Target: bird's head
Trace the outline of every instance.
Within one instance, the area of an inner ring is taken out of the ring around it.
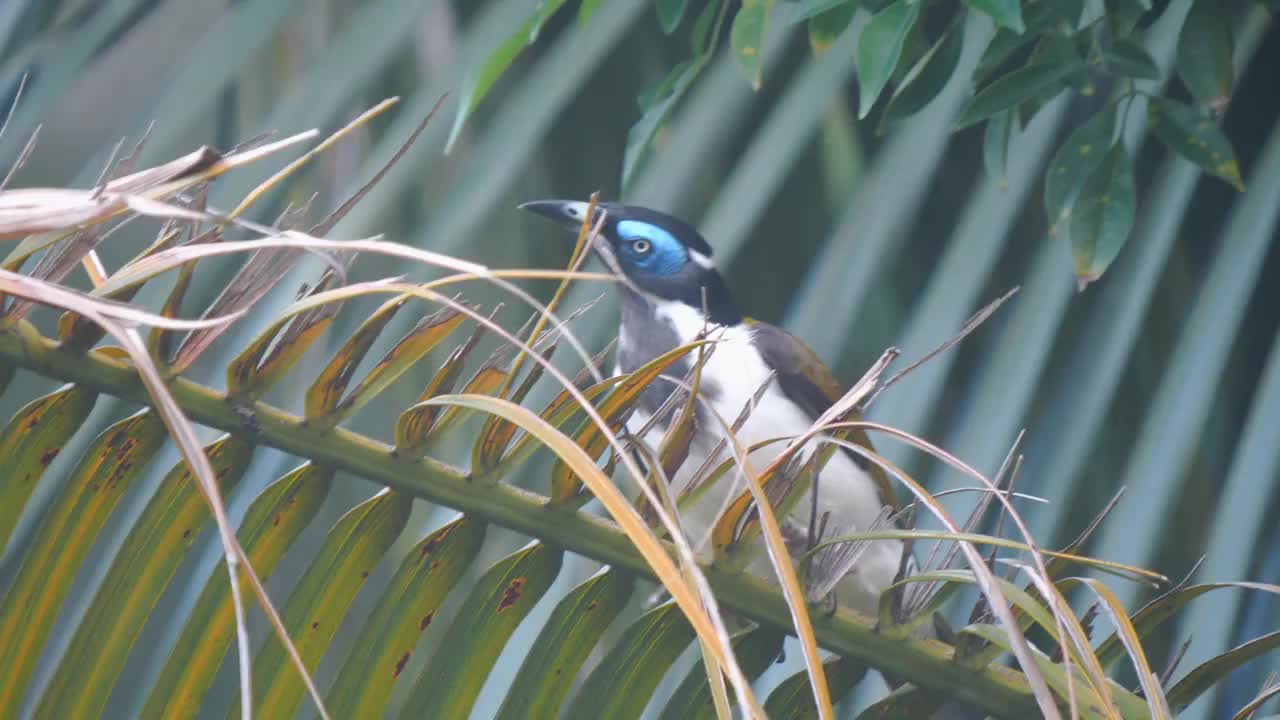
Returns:
[[[654,300],[681,302],[700,310],[706,309],[711,321],[725,326],[741,322],[741,316],[726,285],[714,266],[710,245],[693,226],[675,217],[647,208],[616,203],[597,203],[595,223],[604,212],[605,220],[600,229],[600,239],[604,241],[604,253],[635,289]],[[522,204],[519,208],[547,217],[575,233],[579,230],[590,205],[586,202],[562,200],[540,200]]]

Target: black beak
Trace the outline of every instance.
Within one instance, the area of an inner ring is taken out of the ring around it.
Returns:
[[[580,227],[588,207],[588,203],[579,201],[561,200],[550,199],[527,202],[520,205],[519,209],[541,215],[556,222],[567,229],[576,231]]]

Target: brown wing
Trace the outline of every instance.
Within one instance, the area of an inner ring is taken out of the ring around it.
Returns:
[[[792,334],[777,326],[748,318],[745,322],[752,331],[753,343],[765,362],[776,374],[776,379],[782,392],[815,420],[845,394],[841,384],[810,348]],[[882,500],[896,511],[900,509],[895,492],[882,467],[855,453],[845,450],[855,463],[865,471],[877,485]],[[851,441],[869,449],[874,449],[863,429],[857,429],[848,434]]]

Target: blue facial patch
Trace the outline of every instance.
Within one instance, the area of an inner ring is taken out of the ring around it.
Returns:
[[[678,273],[688,261],[688,255],[685,246],[668,231],[656,225],[636,220],[623,220],[617,223],[617,232],[623,241],[641,239],[649,241],[651,248],[648,253],[642,254],[633,252],[625,241],[622,246],[622,254],[625,260],[638,269],[654,274],[667,275]]]

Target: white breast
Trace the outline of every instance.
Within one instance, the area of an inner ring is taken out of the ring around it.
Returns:
[[[710,336],[718,341],[702,372],[703,379],[713,381],[718,391],[709,403],[726,423],[732,424],[759,388],[769,380],[771,372],[752,343],[748,325],[715,329]],[[834,454],[819,478],[818,516],[829,513],[828,527],[853,532],[868,529],[882,517],[882,504],[875,483],[843,452]],[[865,548],[853,571],[836,587],[840,602],[874,614],[879,593],[891,583],[898,569],[903,547],[897,541],[878,541]],[[775,380],[769,387],[736,436],[744,449],[769,439],[800,436],[809,430],[813,419],[783,393]],[[689,507],[682,508],[681,518],[692,543],[706,558],[709,554],[709,533],[725,506],[746,489],[741,473],[731,472],[722,477],[714,488]],[[683,343],[694,339],[705,325],[699,312],[681,303],[671,302],[660,305],[657,313],[675,327]],[[723,427],[716,427],[701,436],[672,483],[677,495],[723,436]],[[783,440],[756,451],[748,457],[754,472],[760,473],[788,444]],[[785,523],[800,528],[808,528],[811,505],[809,499],[799,502]],[[775,574],[763,552],[750,563],[751,570],[767,578]],[[649,418],[639,412],[627,423],[632,432],[639,431]],[[655,428],[644,440],[653,448],[658,448],[663,430]],[[814,440],[801,451],[807,456],[820,445]],[[732,456],[725,451],[715,462]]]

